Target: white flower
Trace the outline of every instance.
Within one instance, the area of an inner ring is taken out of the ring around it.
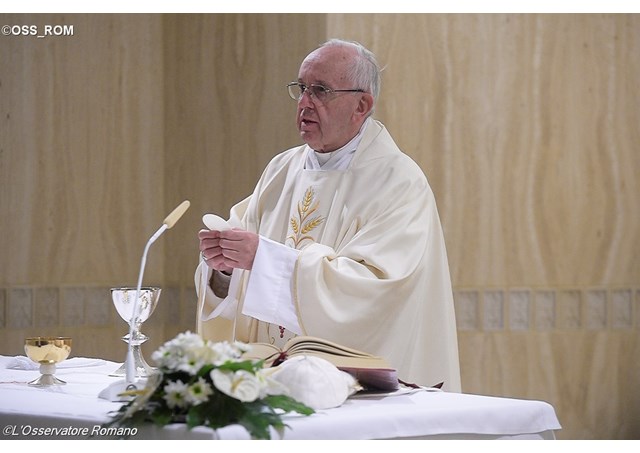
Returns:
[[[201,347],[204,345],[204,341],[201,336],[195,333],[189,332],[191,331],[187,331],[177,335],[170,343],[174,343],[183,349],[188,349]]]
[[[181,370],[189,372],[197,365],[193,359],[192,351],[198,351],[204,348],[204,342],[200,336],[190,332],[186,332],[180,334],[172,340],[167,342],[152,354],[152,359],[155,360],[160,367],[172,370]]]
[[[269,395],[278,395],[282,394],[287,395],[289,394],[288,388],[283,384],[272,377],[272,376],[277,369],[277,367],[271,367],[269,368],[265,368],[260,370],[256,372],[256,377],[260,383],[260,398],[263,398]]]
[[[239,356],[243,355],[242,354],[251,350],[251,346],[249,344],[238,341],[235,341],[232,345],[238,352]]]
[[[228,395],[243,402],[252,402],[259,398],[261,393],[261,387],[259,379],[250,372],[243,370],[239,370],[234,372],[228,371],[222,371],[218,369],[213,369],[210,374],[212,380],[216,388]]]
[[[183,383],[183,382],[179,380],[177,381],[171,381],[165,385],[164,390],[165,393],[164,398],[170,408],[176,408],[174,407],[182,408],[187,406],[187,394],[188,388],[187,384]]]
[[[199,335],[189,332],[185,332],[180,334],[172,340],[167,342],[152,354],[152,359],[157,363],[159,367],[169,370],[176,370],[186,372],[193,376],[197,374],[201,367],[207,364],[220,365],[226,362],[236,360],[241,358],[242,354],[248,350],[248,345],[240,342],[228,343],[230,342],[223,342],[215,343],[203,340]]]
[[[240,343],[230,343],[225,341],[211,344],[212,355],[210,358],[211,363],[215,365],[220,365],[226,362],[230,361],[234,361],[241,358],[243,351],[239,346]]]
[[[197,374],[201,367],[205,365],[207,362],[204,358],[200,357],[199,350],[195,350],[191,351],[187,351],[179,358],[181,359],[175,361],[173,368],[175,370],[183,371],[193,376]]]
[[[187,401],[195,406],[202,403],[207,401],[209,396],[213,394],[213,390],[210,384],[206,382],[203,378],[199,378],[198,381],[189,386],[185,397]]]
[[[162,346],[152,354],[152,358],[160,368],[174,369],[179,362],[180,358],[171,348],[167,343]]]

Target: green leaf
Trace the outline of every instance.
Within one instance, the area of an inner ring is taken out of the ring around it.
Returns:
[[[201,367],[197,374],[197,377],[203,377],[208,376],[211,371],[215,368],[215,366],[211,364],[208,364]]]
[[[200,405],[206,413],[206,425],[214,429],[234,423],[242,416],[247,409],[242,402],[221,393],[217,392],[215,393],[206,404]]]
[[[234,372],[240,370],[244,370],[255,374],[256,368],[256,364],[254,362],[247,360],[239,362],[227,362],[217,367],[221,370],[226,370]]]
[[[263,412],[247,411],[244,415],[238,422],[241,425],[247,429],[253,438],[258,439],[271,439],[270,434],[269,427],[274,425],[274,428],[282,428],[285,426],[280,417],[276,414],[269,412]]]
[[[172,422],[174,415],[171,411],[163,410],[158,411],[154,411],[151,415],[151,419],[155,425],[162,427]]]
[[[205,425],[205,423],[207,416],[206,405],[202,404],[201,405],[193,406],[190,408],[187,414],[186,421],[188,428],[191,429],[197,426]]]
[[[313,409],[298,401],[286,395],[270,395],[262,399],[262,400],[271,407],[281,409],[287,412],[296,412],[305,415],[310,415],[316,412]]]

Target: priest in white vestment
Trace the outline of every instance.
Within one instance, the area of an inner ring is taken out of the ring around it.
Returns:
[[[333,39],[309,54],[300,67],[298,81],[288,85],[291,96],[298,101],[297,123],[304,145],[287,150],[273,158],[264,171],[252,194],[231,209],[229,220],[232,230],[218,231],[201,230],[199,234],[202,259],[194,279],[199,298],[197,329],[203,337],[217,341],[269,342],[281,346],[296,334],[320,337],[385,358],[397,371],[402,381],[429,386],[443,382],[443,390],[461,392],[456,324],[449,269],[443,234],[434,196],[422,169],[399,149],[385,127],[371,116],[379,90],[379,70],[373,54],[358,44]]]

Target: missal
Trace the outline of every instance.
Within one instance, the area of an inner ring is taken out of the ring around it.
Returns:
[[[288,358],[297,356],[310,355],[320,357],[334,364],[337,368],[350,374],[367,390],[395,391],[399,389],[399,382],[396,370],[389,365],[383,358],[376,356],[323,339],[309,336],[297,336],[288,341],[282,349],[267,343],[250,343],[251,349],[243,355],[250,360],[264,360],[266,366],[277,366]]]

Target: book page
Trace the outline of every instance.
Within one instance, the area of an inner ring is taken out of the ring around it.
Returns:
[[[276,346],[266,343],[251,343],[251,350],[244,354],[245,358],[263,360],[267,366],[271,365],[277,359],[285,360],[289,357],[308,355],[322,358],[328,361],[338,368],[354,376],[363,387],[392,391],[397,389],[399,384],[397,373],[383,358],[375,356],[319,338],[304,336],[295,337],[285,344],[285,356],[281,357],[283,352]]]
[[[360,358],[371,360],[381,364],[385,363],[384,359],[361,351],[320,338],[304,336],[298,336],[290,340],[285,346],[285,350],[291,354],[304,351],[310,351],[323,352],[338,356]],[[383,365],[382,367],[391,368],[387,365]]]
[[[275,359],[282,352],[279,348],[273,345],[266,343],[251,343],[250,345],[251,349],[242,355],[245,359],[261,360],[265,360],[266,363],[268,363]]]

